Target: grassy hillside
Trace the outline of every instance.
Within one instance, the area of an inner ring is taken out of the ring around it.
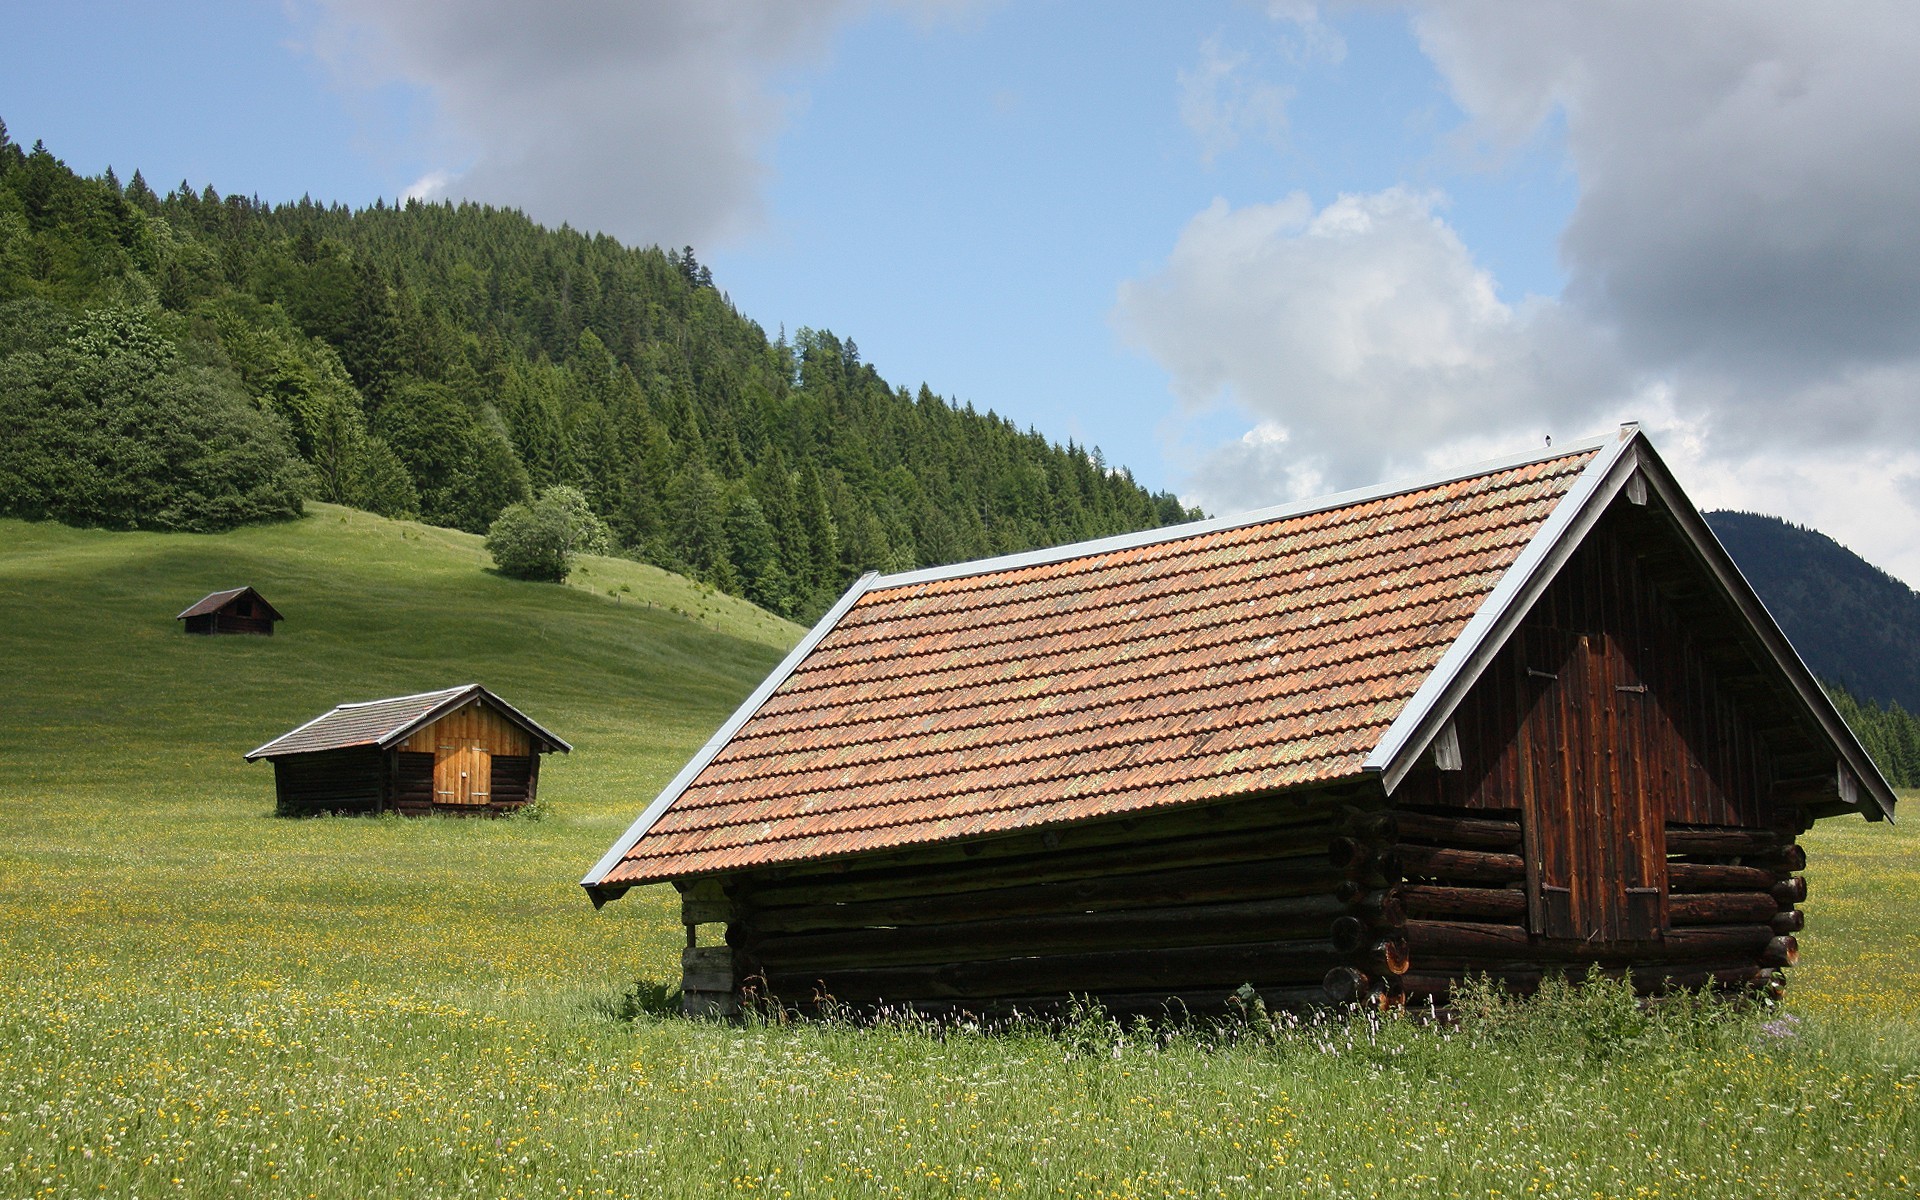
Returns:
[[[799,634],[794,626],[640,565],[593,559],[576,587],[512,583],[486,572],[476,538],[324,508],[305,521],[214,536],[105,533],[0,523],[0,1200],[34,1196],[964,1196],[1913,1195],[1920,1180],[1920,838],[1910,829],[1841,822],[1813,834],[1807,953],[1785,1019],[1691,1029],[1592,1004],[1551,1026],[1480,1036],[1353,1020],[1227,1045],[1162,1040],[1089,1020],[1064,1037],[704,1024],[649,1013],[676,973],[680,933],[668,889],[641,890],[595,914],[574,880]],[[489,684],[577,746],[542,769],[552,820],[275,819],[269,767],[241,763],[241,752],[340,701],[472,680]],[[207,590],[246,582],[258,586],[289,618],[274,639],[185,637],[170,618]]]
[[[472,987],[500,981],[484,965],[510,962],[513,982],[576,986],[635,974],[637,925],[666,937],[665,909],[646,902],[597,920],[573,882],[797,637],[800,630],[743,603],[642,564],[591,558],[568,587],[510,581],[489,571],[478,537],[319,505],[307,520],[208,536],[79,531],[49,523],[0,522],[0,661],[18,665],[0,714],[0,893],[8,904],[48,905],[63,918],[13,930],[39,962],[67,957],[68,920],[93,926],[98,950],[136,950],[148,983],[263,970],[283,979],[339,971],[343,956]],[[420,691],[468,681],[485,683],[573,743],[575,753],[546,760],[541,783],[556,819],[539,823],[272,820],[272,768],[241,761],[243,752],[343,701]],[[208,591],[250,582],[287,616],[275,638],[187,637],[172,616]],[[184,928],[178,903],[193,898]]]

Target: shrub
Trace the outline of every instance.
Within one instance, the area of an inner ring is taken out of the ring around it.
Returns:
[[[605,553],[609,541],[607,527],[593,512],[582,492],[572,487],[558,486],[545,489],[533,502],[509,505],[489,527],[485,544],[497,568],[509,577],[556,582],[566,579],[580,553]]]
[[[0,361],[0,513],[84,525],[207,532],[299,515],[308,475],[294,455],[282,421],[257,409],[215,372],[183,364],[177,351],[144,310],[117,308],[90,311],[75,322],[64,340],[44,350],[20,350]]]

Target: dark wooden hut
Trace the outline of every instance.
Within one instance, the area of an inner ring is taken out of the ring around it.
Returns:
[[[536,800],[540,756],[551,751],[569,752],[571,746],[480,685],[470,684],[434,692],[342,705],[247,753],[247,761],[268,760],[274,763],[278,811],[289,816],[325,812],[488,814],[512,811]]]
[[[275,623],[285,618],[251,586],[211,593],[179,614],[176,619],[184,622],[185,631],[190,634],[248,634],[273,635]]]
[[[1116,1011],[1217,1010],[1244,983],[1278,1006],[1326,999],[1442,1003],[1463,974],[1483,971],[1525,990],[1547,973],[1626,972],[1648,992],[1686,984],[1774,990],[1797,957],[1805,856],[1796,837],[1822,816],[1893,817],[1895,796],[1643,436],[1630,426],[1615,436],[1445,477],[1277,510],[954,567],[860,580],[581,881],[597,905],[645,883],[674,882],[689,935],[682,982],[689,1012],[731,1012],[743,995],[974,1010],[1039,1008],[1090,993]]]

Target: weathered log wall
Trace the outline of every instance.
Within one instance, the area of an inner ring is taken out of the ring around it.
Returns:
[[[765,997],[808,1011],[829,1003],[981,1012],[1054,1009],[1073,996],[1094,996],[1114,1012],[1223,1011],[1235,990],[1249,983],[1272,1005],[1296,1005],[1320,998],[1324,975],[1346,957],[1333,944],[1333,924],[1347,909],[1334,894],[1344,874],[1327,860],[1344,815],[1335,796],[1307,793],[1061,829],[711,881],[683,888],[683,916],[690,930],[682,981],[689,1012],[728,1012],[739,993]],[[697,927],[726,921],[726,946],[698,945]]]
[[[731,1013],[743,995],[812,1011],[828,1003],[980,1012],[1055,1009],[1073,996],[1096,996],[1113,1012],[1222,1011],[1237,988],[1248,983],[1272,1006],[1338,1001],[1445,1003],[1458,980],[1481,973],[1524,993],[1549,973],[1629,975],[1645,994],[1704,985],[1777,989],[1796,958],[1805,857],[1788,832],[1670,825],[1669,926],[1656,939],[1599,945],[1543,936],[1530,927],[1519,813],[1394,810],[1365,805],[1363,796],[1319,794],[805,867],[683,884],[683,990],[689,1012]],[[724,944],[700,944],[698,928],[725,925]]]
[[[268,616],[241,616],[225,611],[219,611],[185,618],[183,622],[185,633],[203,635],[226,634],[251,634],[271,636],[274,631],[274,621]]]
[[[303,815],[320,812],[373,812],[380,806],[386,783],[385,754],[373,748],[351,748],[295,756],[274,761],[277,809],[281,815]]]
[[[1629,975],[1644,994],[1704,986],[1776,990],[1785,982],[1780,969],[1796,964],[1803,916],[1795,906],[1806,896],[1805,854],[1791,830],[1669,824],[1665,829],[1668,926],[1653,938],[1600,944],[1548,937],[1530,926],[1520,816],[1404,811],[1361,816],[1333,844],[1330,855],[1349,877],[1340,894],[1349,906],[1334,941],[1350,958],[1327,975],[1326,988],[1336,999],[1444,1003],[1462,978],[1484,974],[1516,991],[1532,991],[1549,972],[1580,978],[1593,966],[1614,977]]]

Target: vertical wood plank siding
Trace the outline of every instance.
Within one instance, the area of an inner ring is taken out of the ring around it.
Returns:
[[[396,748],[406,751],[434,753],[440,743],[457,739],[479,741],[496,754],[523,756],[532,753],[530,736],[524,730],[482,704],[474,702],[413,733]]]
[[[416,815],[430,811],[496,813],[519,808],[535,799],[536,770],[531,764],[536,755],[528,732],[481,703],[472,703],[412,733],[396,747],[404,768],[419,773],[424,763],[425,777],[409,776],[405,794],[395,798],[395,808],[404,814]],[[475,774],[464,797],[441,794],[453,790],[436,781],[436,770],[441,777],[464,767]]]
[[[1486,967],[1520,988],[1535,986],[1544,970],[1590,963],[1636,975],[1647,991],[1686,981],[1773,985],[1781,935],[1798,929],[1793,836],[1805,822],[1772,799],[1779,772],[1758,726],[1788,719],[1756,701],[1755,668],[1683,606],[1682,574],[1662,571],[1636,516],[1616,512],[1603,521],[1543,596],[1455,716],[1463,770],[1412,775],[1394,799],[1411,810],[1512,821],[1526,877],[1492,887],[1483,879],[1441,878],[1412,869],[1394,893],[1406,914],[1411,970],[1388,984],[1406,996],[1444,996],[1451,980]],[[1714,872],[1749,864],[1764,844],[1763,862],[1740,876]]]

